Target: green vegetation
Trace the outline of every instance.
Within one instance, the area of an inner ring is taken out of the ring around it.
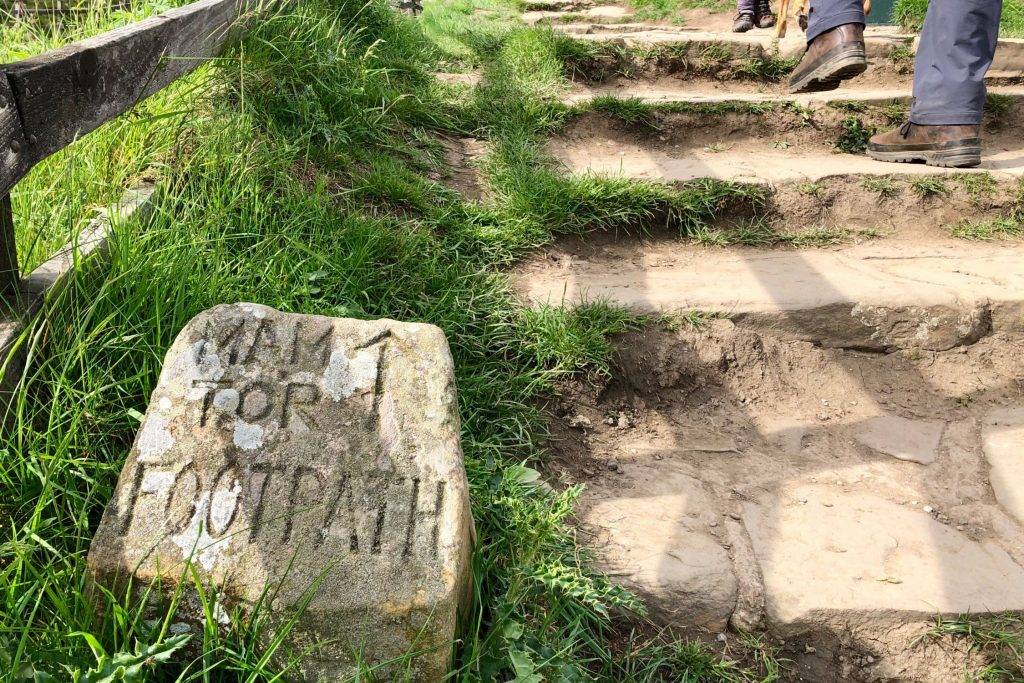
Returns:
[[[233,612],[226,631],[217,621],[216,597],[194,582],[207,623],[187,644],[169,634],[179,594],[158,615],[120,594],[88,596],[84,555],[131,443],[168,346],[182,326],[200,310],[225,301],[254,301],[288,311],[431,322],[444,328],[456,360],[465,454],[480,541],[474,558],[477,606],[457,651],[458,677],[470,680],[775,680],[779,665],[773,649],[759,641],[740,644],[735,663],[694,642],[617,637],[611,614],[640,614],[638,601],[590,570],[568,524],[579,488],[554,491],[537,483],[546,439],[542,407],[559,380],[579,371],[608,372],[610,335],[635,327],[639,321],[612,306],[597,304],[524,310],[517,305],[499,268],[559,233],[666,229],[697,235],[726,208],[764,206],[765,189],[707,180],[677,187],[559,174],[543,152],[544,135],[564,123],[565,109],[552,103],[565,86],[564,42],[549,31],[516,26],[508,6],[463,0],[430,2],[418,23],[395,14],[381,2],[308,0],[260,17],[242,48],[41,165],[14,195],[20,234],[30,243],[29,264],[74,233],[91,212],[141,177],[156,177],[165,189],[151,218],[118,224],[107,263],[85,267],[20,340],[31,354],[11,408],[12,431],[0,450],[0,512],[6,523],[0,545],[0,669],[22,678],[97,681],[118,664],[160,680],[280,680],[299,657],[282,644],[287,622],[268,646],[257,638],[267,614]],[[472,203],[433,178],[446,176],[439,135],[486,138],[490,152],[479,168],[490,192],[486,203]],[[477,89],[437,84],[430,71],[482,69],[485,78]]]
[[[685,24],[685,19],[683,14],[686,10],[700,8],[706,9],[712,12],[729,12],[735,9],[735,3],[730,0],[629,0],[629,4],[635,9],[636,19],[640,21],[653,21],[666,20],[676,24]]]
[[[877,131],[876,127],[865,123],[861,118],[850,114],[842,120],[841,127],[842,131],[835,144],[836,148],[843,152],[853,154],[861,154],[867,149],[868,141]]]
[[[923,24],[928,5],[928,0],[896,0],[893,15],[894,22],[911,31],[920,31]],[[1000,33],[1002,37],[1024,37],[1024,4],[1019,0],[1005,0],[1003,4],[1003,12]]]
[[[985,108],[985,113],[989,123],[997,126],[1001,124],[1016,102],[1015,98],[1009,95],[994,93],[988,93]]]
[[[979,205],[993,198],[996,194],[998,190],[998,184],[994,177],[989,173],[985,172],[979,173],[963,173],[955,174],[953,177],[970,197],[972,201],[975,205]]]
[[[907,103],[896,100],[889,103],[883,107],[881,113],[887,126],[896,126],[908,121],[910,107]]]
[[[864,188],[872,192],[877,193],[880,201],[893,198],[898,195],[900,190],[894,179],[888,176],[867,176],[862,179],[861,184]]]
[[[981,671],[974,673],[972,680],[979,681],[1018,681],[1024,679],[1024,620],[1020,615],[1008,613],[980,619],[967,614],[954,619],[938,618],[927,636],[933,638],[948,638],[964,641],[973,649],[984,653],[991,662]]]
[[[142,179],[167,158],[176,144],[176,138],[192,115],[186,103],[192,101],[195,92],[205,87],[210,70],[203,69],[145,102],[128,117],[114,122],[59,153],[35,168],[12,196],[20,263],[27,272],[59,247],[73,239],[85,226],[95,208],[115,202],[126,187]],[[152,4],[137,4],[133,10],[101,10],[79,15],[58,25],[49,20],[9,21],[0,26],[0,63],[21,59],[41,53],[72,40],[80,40],[185,2]]]
[[[735,79],[768,82],[776,82],[787,76],[798,63],[798,58],[784,58],[775,54],[763,54],[751,57],[735,55],[728,45],[711,43],[705,46],[695,55],[690,52],[690,46],[672,43],[634,48],[615,42],[584,41],[561,35],[554,39],[558,56],[563,63],[563,68],[567,76],[589,80],[601,80],[615,76],[631,77],[652,67],[660,72],[709,77],[719,80]]]
[[[950,191],[946,179],[939,176],[922,176],[910,182],[912,190],[922,198],[937,197],[949,197]]]
[[[889,58],[894,70],[900,74],[910,74],[914,72],[915,58],[915,54],[911,45],[898,45],[893,47],[889,54]]]
[[[1019,239],[1024,236],[1024,180],[1019,180],[1010,207],[1001,217],[982,219],[965,219],[955,224],[951,229],[951,234],[962,239],[978,241],[990,241],[1006,239]],[[975,205],[982,206],[994,200],[999,193],[999,185],[989,173],[962,173],[950,177],[960,183]]]
[[[987,220],[964,220],[954,226],[951,231],[954,236],[964,239],[978,241],[992,241],[1000,239],[1017,238],[1024,236],[1024,228],[1019,221],[1010,218]]]
[[[712,320],[718,319],[723,317],[722,313],[715,312],[703,311],[694,309],[686,311],[666,312],[659,315],[657,319],[657,324],[663,329],[670,332],[676,332],[685,328],[694,329],[699,329],[703,327]]]
[[[787,246],[803,248],[830,246],[858,240],[874,239],[880,235],[875,229],[857,229],[828,226],[814,226],[793,230],[781,229],[763,218],[754,220],[740,221],[728,227],[707,227],[696,230],[692,236],[696,242],[710,246],[744,245],[749,246]]]

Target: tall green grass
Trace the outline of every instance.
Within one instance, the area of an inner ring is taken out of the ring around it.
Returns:
[[[914,32],[921,30],[927,10],[929,0],[896,0],[893,12],[893,21]],[[1004,0],[1000,32],[1001,37],[1017,38],[1024,37],[1024,4],[1019,0]]]
[[[662,224],[697,230],[728,202],[748,199],[749,190],[723,183],[674,189],[648,184],[561,176],[543,153],[543,135],[562,124],[564,111],[551,100],[565,86],[556,38],[550,32],[522,29],[501,18],[473,18],[472,4],[427,4],[423,29],[374,0],[308,0],[263,16],[242,46],[145,111],[79,142],[90,153],[62,161],[78,178],[100,163],[103,145],[136,136],[135,174],[105,175],[104,192],[129,182],[157,163],[164,190],[152,217],[118,226],[107,262],[84,269],[23,337],[32,354],[11,408],[12,429],[0,453],[0,668],[8,681],[43,671],[62,681],[101,665],[147,657],[152,680],[274,681],[300,655],[283,645],[270,653],[257,636],[260,626],[236,614],[226,634],[211,618],[186,648],[168,635],[174,608],[156,622],[120,594],[90,601],[84,563],[89,541],[111,492],[170,343],[188,319],[213,304],[245,300],[297,312],[430,322],[445,330],[455,358],[466,462],[479,541],[473,560],[477,603],[456,653],[456,678],[468,680],[754,680],[760,676],[718,658],[706,647],[659,637],[622,639],[615,615],[641,610],[637,600],[590,571],[568,523],[579,488],[555,492],[539,484],[533,468],[544,459],[544,404],[558,380],[578,371],[608,372],[609,335],[635,327],[634,318],[607,304],[522,310],[499,268],[560,232],[649,228]],[[438,135],[479,135],[493,146],[484,168],[492,196],[486,203],[471,203],[434,179],[445,172]],[[21,213],[22,229],[80,221],[65,198],[70,188],[45,184],[41,172],[21,189],[36,188],[36,214]],[[485,83],[473,93],[436,84],[433,68],[482,67]]]
[[[80,232],[97,208],[113,203],[128,185],[153,175],[168,159],[198,100],[199,93],[209,87],[209,69],[201,70],[144,102],[125,117],[118,119],[39,164],[13,189],[12,200],[20,265],[26,273]],[[175,6],[186,4],[184,0],[159,0],[134,3],[130,9],[112,9],[111,3],[101,1],[88,4],[89,12],[61,17],[30,17],[17,20],[0,12],[0,63],[13,62],[122,26]]]

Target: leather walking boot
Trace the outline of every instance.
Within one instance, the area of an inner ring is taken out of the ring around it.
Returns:
[[[795,69],[789,81],[789,93],[825,91],[837,88],[842,80],[854,77],[864,72],[867,66],[862,24],[846,24],[822,33],[811,42],[801,61]]]
[[[738,33],[744,33],[753,29],[755,25],[754,16],[748,12],[740,12],[735,18],[732,31]]]
[[[897,129],[873,136],[868,143],[867,154],[873,159],[890,162],[923,162],[928,165],[946,167],[971,167],[979,165],[981,161],[980,125],[920,125],[908,122]]]
[[[770,0],[756,0],[754,22],[758,28],[770,28],[776,26],[776,17],[771,8]]]

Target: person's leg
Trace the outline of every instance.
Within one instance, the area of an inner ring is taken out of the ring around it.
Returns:
[[[844,80],[857,76],[867,69],[866,53],[863,34],[865,18],[862,0],[811,0],[809,23],[807,32],[808,46],[804,56],[791,75],[789,82],[790,93],[819,91],[834,89]]]
[[[915,98],[908,122],[898,129],[874,136],[868,143],[868,155],[877,160],[899,162],[924,162],[930,165],[954,167],[971,167],[981,164],[981,124],[986,95],[984,77],[991,64],[996,48],[1002,0],[932,0],[928,10],[916,60],[914,92]]]
[[[1003,0],[932,0],[929,6],[916,58],[914,85],[915,100],[910,115],[911,122],[920,125],[977,125],[981,123],[986,96],[984,77],[992,62],[997,42]]]
[[[848,24],[865,24],[865,18],[863,4],[863,0],[812,0],[808,20],[806,39],[809,44],[820,35],[837,27]]]
[[[754,13],[755,19],[755,23],[758,28],[770,28],[775,26],[777,21],[775,14],[772,10],[770,0],[756,0]]]
[[[746,32],[754,28],[755,24],[755,0],[737,0],[737,12],[733,27],[733,32],[742,33]]]

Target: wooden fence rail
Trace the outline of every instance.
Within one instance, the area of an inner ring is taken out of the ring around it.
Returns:
[[[39,162],[132,107],[220,53],[227,43],[238,36],[237,21],[256,2],[252,0],[203,0],[38,56],[0,67],[0,292],[9,293],[18,289],[20,277],[9,191]]]

